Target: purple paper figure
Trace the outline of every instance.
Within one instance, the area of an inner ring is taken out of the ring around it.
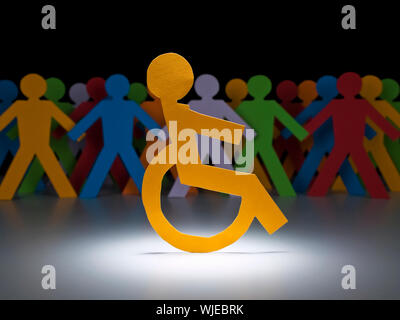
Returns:
[[[243,125],[248,129],[251,129],[249,125],[222,99],[214,99],[214,96],[218,93],[220,88],[218,80],[214,76],[207,74],[203,74],[196,79],[194,87],[197,94],[201,99],[199,100],[191,100],[188,104],[192,110],[206,115],[221,119],[223,119]],[[198,135],[197,137],[200,159],[202,164],[208,164],[210,159],[215,166],[226,169],[233,170],[232,158],[227,155],[220,140]],[[177,177],[171,190],[170,191],[168,196],[172,198],[181,198],[186,196],[190,188],[189,186],[181,184],[179,177]],[[219,150],[219,152],[212,152],[212,150]]]

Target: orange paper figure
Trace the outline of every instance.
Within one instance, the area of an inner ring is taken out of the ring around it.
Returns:
[[[0,130],[3,130],[15,117],[17,120],[20,143],[20,147],[4,178],[0,187],[0,200],[8,200],[12,199],[29,165],[36,155],[43,168],[47,174],[56,191],[61,198],[75,198],[76,194],[49,145],[50,139],[51,122],[53,118],[63,126],[68,131],[75,125],[73,121],[58,108],[53,102],[39,99],[45,94],[47,87],[46,80],[36,74],[29,74],[22,79],[20,85],[22,92],[29,100],[17,100],[0,118]]]
[[[398,192],[400,191],[400,175],[398,169],[394,164],[384,144],[385,133],[374,123],[368,118],[367,122],[372,128],[376,132],[376,136],[370,140],[364,137],[364,145],[367,151],[371,154],[380,170],[385,181],[390,190]],[[380,79],[371,75],[369,75],[362,78],[362,87],[360,95],[370,103],[384,117],[390,120],[400,129],[400,114],[385,100],[376,100],[382,92],[382,83]]]
[[[185,141],[171,138],[171,143],[161,150],[152,160],[145,173],[142,188],[142,196],[143,204],[150,222],[155,231],[166,241],[177,248],[191,252],[209,252],[221,249],[235,242],[247,231],[255,217],[269,233],[273,233],[288,221],[254,174],[233,171],[201,164],[197,153],[197,163],[182,163],[177,156],[185,146]],[[242,197],[242,202],[237,217],[231,225],[219,234],[209,237],[194,236],[182,233],[169,223],[161,210],[161,184],[164,174],[176,164],[180,179],[183,184]],[[209,136],[215,139],[222,139],[216,131],[227,130],[240,132],[240,138],[236,139],[223,136],[224,141],[228,143],[239,144],[243,132],[244,126],[201,114],[191,110],[188,105],[181,104],[177,102],[187,94],[193,85],[194,77],[191,66],[181,55],[169,53],[160,56],[153,60],[148,69],[147,76],[148,89],[161,100],[164,116],[171,136],[171,126],[174,125],[178,133],[185,129],[189,128],[194,131],[192,139],[196,142],[196,134],[205,134],[204,130],[209,129]]]

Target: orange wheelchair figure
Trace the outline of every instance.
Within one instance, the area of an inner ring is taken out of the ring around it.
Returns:
[[[196,157],[197,163],[183,163],[175,156],[180,153],[181,147],[185,147],[185,141],[171,139],[171,143],[162,149],[152,160],[145,173],[142,188],[142,200],[150,223],[156,232],[167,242],[179,249],[191,252],[209,252],[218,250],[232,244],[242,236],[250,226],[255,217],[268,232],[273,233],[285,224],[287,220],[255,175],[201,164],[198,153]],[[163,175],[175,165],[176,165],[181,182],[187,185],[223,193],[241,196],[242,200],[238,215],[229,227],[220,233],[210,237],[204,237],[185,234],[175,229],[164,216],[161,207],[161,184]],[[147,82],[149,90],[161,100],[164,117],[170,132],[172,123],[177,128],[177,132],[189,128],[195,131],[192,138],[196,142],[195,134],[205,134],[204,130],[208,128],[210,137],[238,145],[244,130],[244,126],[201,114],[191,110],[188,105],[178,103],[190,90],[195,80],[191,66],[182,56],[172,53],[167,53],[158,57],[151,62],[147,72]],[[232,131],[236,130],[240,131],[239,139],[230,138],[214,133],[218,130],[220,133],[223,129]]]
[[[20,86],[22,93],[29,99],[25,100],[18,100],[5,112],[0,117],[0,130],[3,130],[15,117],[17,120],[20,143],[20,147],[7,172],[0,186],[0,200],[8,200],[12,199],[32,160],[36,155],[44,169],[60,198],[76,198],[76,194],[49,145],[50,139],[51,122],[53,118],[69,131],[75,124],[72,120],[61,111],[53,102],[39,99],[45,94],[47,87],[46,80],[36,74],[27,74],[21,81]]]
[[[367,124],[369,124],[376,133],[376,136],[370,140],[364,137],[364,145],[367,151],[371,154],[382,174],[384,180],[391,191],[400,192],[400,174],[397,168],[393,162],[384,144],[385,133],[374,123],[369,119],[367,119]],[[366,100],[384,117],[390,120],[400,129],[400,115],[395,108],[394,108],[385,100],[378,100],[377,98],[381,95],[383,87],[381,80],[375,76],[369,75],[362,78],[362,88],[360,94]]]

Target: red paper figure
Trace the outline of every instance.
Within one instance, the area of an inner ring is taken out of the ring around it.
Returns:
[[[334,99],[310,122],[304,127],[311,135],[331,117],[333,121],[334,137],[334,146],[330,155],[322,167],[319,175],[316,179],[308,193],[311,196],[325,196],[332,184],[341,166],[347,156],[351,157],[371,197],[378,198],[390,198],[363,145],[367,116],[393,140],[397,139],[400,135],[400,131],[394,127],[369,103],[365,100],[354,97],[361,92],[362,85],[362,81],[359,75],[355,73],[345,73],[337,80],[337,89],[344,99]]]

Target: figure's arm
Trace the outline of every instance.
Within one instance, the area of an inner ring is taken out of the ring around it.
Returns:
[[[303,127],[309,132],[310,136],[327,121],[332,115],[334,105],[333,101],[326,106],[308,123]]]
[[[240,136],[243,136],[244,126],[239,124],[238,124],[224,120],[202,114],[189,109],[188,109],[181,113],[181,120],[185,125],[185,127],[190,128],[194,130],[199,134],[208,136],[215,139],[224,141],[228,143],[240,145],[240,141],[233,141],[235,136],[233,133],[229,136],[230,137],[221,135],[222,130],[227,129],[232,131],[235,130],[241,130]]]
[[[79,106],[72,110],[69,114],[70,119],[76,123],[77,122],[84,117],[84,110],[86,106],[85,103],[87,102],[84,102],[79,105]],[[53,131],[52,136],[55,137],[57,139],[59,139],[64,136],[67,132],[62,126],[59,126]]]
[[[384,113],[383,115],[385,116],[397,126],[397,128],[400,128],[400,113],[388,103],[382,103],[383,107]]]
[[[308,133],[291,115],[283,108],[277,103],[275,103],[274,106],[274,114],[279,121],[286,127],[301,141],[305,139],[308,135]]]
[[[299,124],[304,125],[315,113],[314,107],[316,104],[314,103],[312,103],[299,114],[297,116],[295,119]],[[285,128],[282,132],[281,134],[284,139],[289,139],[292,135],[292,133],[287,129],[289,128]]]
[[[68,135],[71,139],[76,140],[85,132],[100,118],[101,114],[102,102],[101,102],[96,106],[81,120],[68,132]]]
[[[372,105],[365,101],[365,107],[367,111],[367,116],[386,133],[387,136],[393,140],[395,140],[400,137],[400,130],[398,130],[377,111]]]
[[[8,125],[10,123],[15,119],[17,114],[16,111],[16,104],[12,104],[0,117],[0,131],[4,130]]]
[[[134,109],[134,116],[148,129],[160,129],[160,127],[157,122],[152,119],[147,113],[147,112],[142,109],[138,104],[133,101],[131,102],[136,106],[132,109]]]

